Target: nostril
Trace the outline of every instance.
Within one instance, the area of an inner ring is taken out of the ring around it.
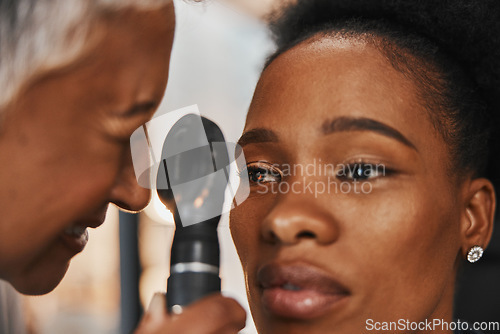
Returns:
[[[269,235],[270,241],[274,243],[278,242],[279,240],[279,238],[272,230]]]
[[[125,211],[134,212],[138,212],[142,210],[149,204],[150,196],[140,196],[137,194],[122,193],[120,196],[115,196],[115,198],[109,201],[114,204],[119,208]]]
[[[297,234],[297,238],[299,239],[301,238],[312,239],[316,238],[316,236],[313,232],[309,231],[304,231]]]
[[[280,239],[274,231],[271,230],[266,233],[265,234],[265,239],[266,241],[274,244],[274,243],[278,243]]]
[[[127,203],[120,201],[113,201],[112,203],[120,209],[125,210],[123,211],[128,211],[132,212],[134,211]]]
[[[260,229],[260,236],[265,243],[276,245],[282,245],[291,246],[300,243],[303,241],[307,243],[312,242],[320,244],[328,244],[336,241],[338,229],[336,225],[329,213],[322,210],[317,210],[316,206],[307,207],[298,203],[292,203],[285,202],[286,204],[282,204],[275,208],[263,219]]]

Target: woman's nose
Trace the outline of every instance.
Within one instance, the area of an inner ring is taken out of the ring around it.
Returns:
[[[123,161],[123,164],[111,193],[111,202],[123,209],[131,211],[139,211],[145,208],[149,202],[151,193],[149,189],[144,188],[139,185],[134,172],[130,150],[129,149]]]
[[[261,234],[267,242],[274,243],[279,243],[285,245],[293,245],[305,240],[313,240],[319,244],[325,245],[334,242],[338,236],[338,226],[329,213],[311,202],[295,201],[283,201],[274,208],[264,220],[261,226]]]

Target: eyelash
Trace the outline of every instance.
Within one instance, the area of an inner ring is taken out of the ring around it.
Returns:
[[[362,161],[358,161],[358,162],[347,164],[340,165],[345,168],[342,168],[335,173],[337,178],[342,181],[364,181],[378,178],[387,176],[393,174],[394,172],[393,170],[387,169],[385,165],[380,163],[370,163]],[[365,167],[370,169],[368,171],[364,171]],[[377,173],[373,176],[368,173]]]
[[[366,181],[382,177],[390,176],[396,172],[391,169],[387,169],[385,165],[380,163],[373,163],[362,161],[358,161],[353,163],[338,165],[340,166],[344,166],[335,172],[335,177],[339,180],[345,182]],[[248,177],[250,183],[255,185],[273,182],[281,182],[284,177],[283,172],[274,165],[263,162],[249,162],[243,170],[238,172],[239,178]],[[266,180],[266,177],[277,178],[277,180]],[[253,177],[259,173],[258,179],[253,179]],[[375,176],[371,174],[375,172]]]
[[[246,168],[238,172],[239,178],[248,177],[250,183],[255,185],[257,184],[261,184],[273,182],[281,182],[283,178],[283,173],[276,167],[269,163],[261,162],[250,162],[246,164]],[[257,180],[252,180],[252,176],[258,174],[256,173],[261,173],[265,174],[263,178],[270,175],[270,177],[280,179],[277,181],[266,181],[265,179]]]

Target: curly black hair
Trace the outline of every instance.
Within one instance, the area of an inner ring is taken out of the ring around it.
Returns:
[[[500,145],[492,133],[500,129],[500,1],[496,0],[299,0],[271,15],[270,27],[277,45],[277,50],[268,60],[266,67],[284,52],[309,39],[320,36],[347,36],[361,38],[377,48],[396,69],[417,83],[422,104],[428,112],[432,123],[450,146],[452,169],[487,177],[498,187],[500,179],[496,174]]]

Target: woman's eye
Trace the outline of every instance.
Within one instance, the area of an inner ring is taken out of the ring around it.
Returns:
[[[249,181],[250,183],[259,184],[274,182],[280,183],[282,179],[282,175],[280,171],[275,167],[271,165],[265,164],[260,164],[256,165],[251,163],[247,165],[247,170]]]
[[[355,163],[357,164],[345,165],[341,166],[341,167],[337,173],[337,178],[344,180],[350,180],[361,181],[375,178],[381,176],[385,176],[385,170],[384,166],[378,164],[360,163]]]

